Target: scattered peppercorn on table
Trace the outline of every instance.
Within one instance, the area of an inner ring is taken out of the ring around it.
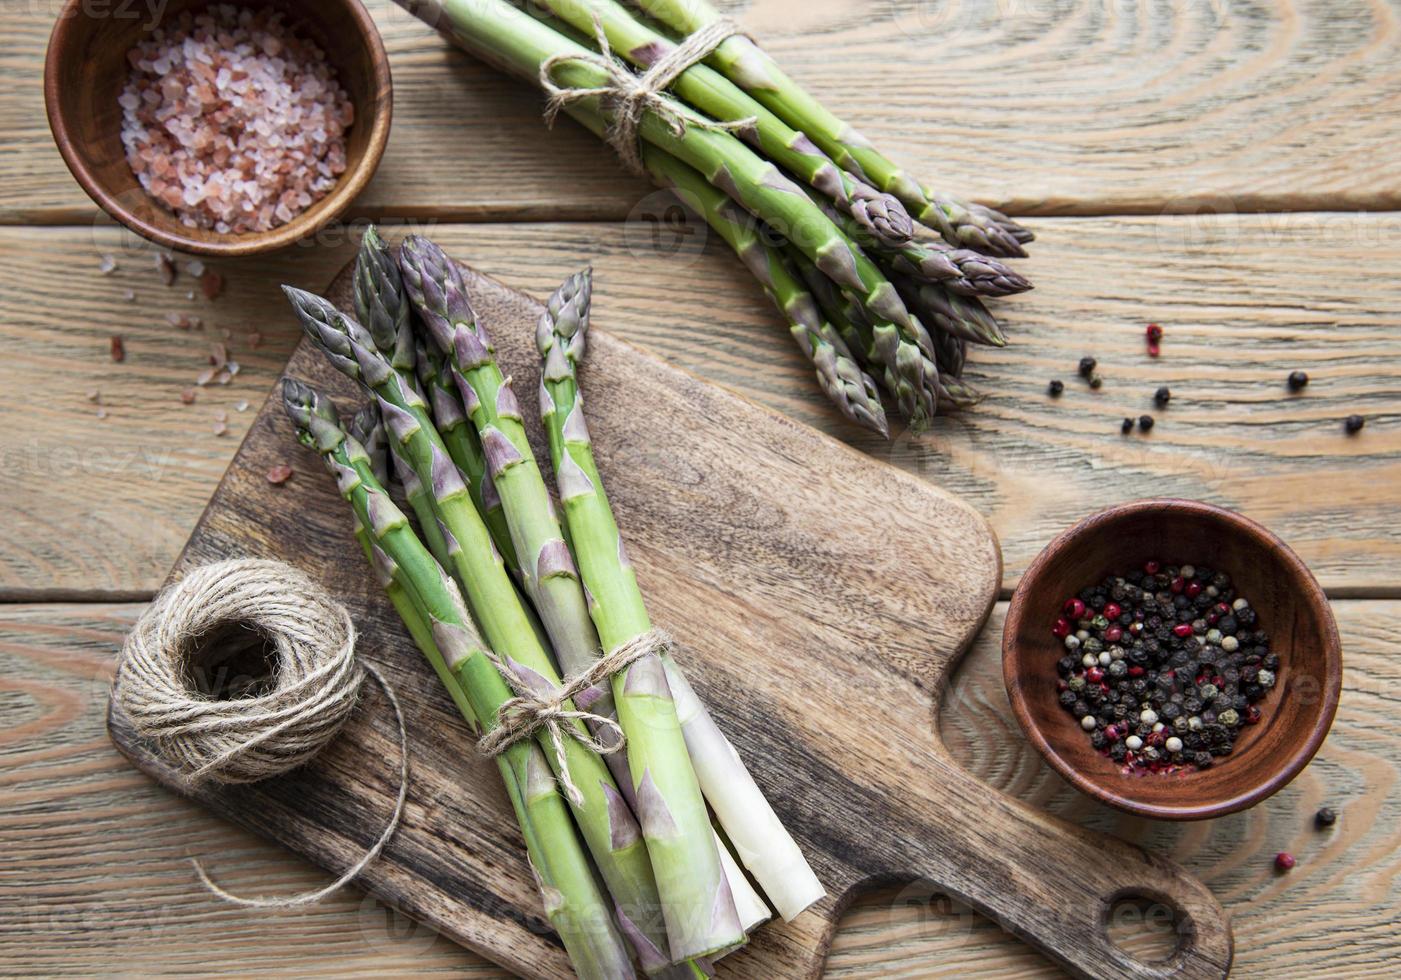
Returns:
[[[762,293],[721,243],[571,122],[545,131],[537,96],[445,44],[396,6],[373,0],[396,78],[395,130],[379,174],[344,226],[274,257],[161,268],[156,254],[99,215],[65,169],[45,129],[38,79],[54,9],[19,5],[0,12],[13,64],[0,98],[10,152],[0,158],[0,306],[3,457],[9,512],[0,585],[0,755],[8,779],[0,810],[8,873],[0,878],[0,961],[16,973],[260,972],[503,975],[499,969],[355,893],[279,916],[228,907],[199,887],[185,855],[217,855],[222,882],[237,891],[293,893],[325,876],[165,792],[129,768],[104,737],[105,691],[120,640],[162,579],[300,334],[276,283],[321,288],[349,258],[367,218],[424,230],[454,255],[539,297],[590,258],[597,278],[596,325],[963,496],[989,516],[1003,543],[1008,588],[1048,538],[1090,510],[1139,496],[1174,494],[1224,503],[1266,523],[1305,559],[1333,598],[1345,649],[1344,697],[1330,737],[1311,767],[1259,808],[1203,824],[1156,824],[1119,815],[1082,798],[1049,772],[1012,722],[1000,676],[1001,603],[955,679],[941,717],[946,744],[980,778],[1069,819],[1169,855],[1203,878],[1233,913],[1239,975],[1378,974],[1401,952],[1393,914],[1401,899],[1401,721],[1392,707],[1401,661],[1401,231],[1401,172],[1387,168],[1395,47],[1374,11],[1315,1],[1247,13],[1235,4],[1170,4],[1125,16],[1088,0],[1018,6],[883,5],[755,0],[732,9],[795,76],[930,179],[1014,214],[1038,235],[1031,258],[1016,265],[1038,288],[1000,309],[1011,346],[973,351],[966,372],[988,399],[918,435],[897,429],[889,443],[835,415]],[[917,882],[862,898],[843,920],[827,968],[832,976],[1056,975],[1056,968],[995,926]],[[1124,906],[1112,931],[1143,957],[1165,951],[1166,924]],[[1301,98],[1329,105],[1329,113],[1298,112]]]

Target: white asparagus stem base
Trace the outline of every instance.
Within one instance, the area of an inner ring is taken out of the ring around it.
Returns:
[[[712,718],[671,657],[662,658],[689,754],[704,795],[729,838],[740,861],[756,879],[764,894],[786,921],[790,921],[810,905],[825,896],[825,891],[798,847],[773,810],[739,756]],[[722,860],[729,849],[721,847]]]

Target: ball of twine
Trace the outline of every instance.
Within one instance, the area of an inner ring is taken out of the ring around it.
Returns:
[[[151,740],[163,758],[192,780],[244,784],[284,773],[309,760],[340,730],[355,705],[365,672],[354,656],[355,630],[347,611],[300,571],[276,561],[237,559],[201,566],[158,596],[128,636],[112,694],[139,734]],[[233,624],[257,630],[276,653],[271,688],[255,696],[221,700],[198,690],[195,674],[200,641]]]
[[[193,782],[250,783],[286,773],[311,759],[340,731],[354,708],[366,673],[372,675],[385,693],[397,721],[400,756],[398,797],[387,825],[375,844],[350,868],[325,888],[285,898],[247,898],[231,894],[214,883],[195,859],[190,859],[207,889],[234,904],[264,908],[289,908],[315,902],[346,885],[376,858],[397,829],[405,805],[409,779],[406,725],[394,690],[375,667],[355,657],[356,630],[346,609],[303,573],[279,561],[234,559],[198,567],[158,596],[127,637],[111,695],[138,733],[151,741],[162,758]],[[248,698],[217,699],[197,688],[195,660],[202,641],[230,625],[251,628],[265,637],[275,652],[271,688]]]

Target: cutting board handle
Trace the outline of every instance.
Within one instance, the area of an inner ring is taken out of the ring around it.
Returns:
[[[906,855],[916,858],[918,866],[897,871],[926,876],[1081,977],[1217,979],[1228,975],[1233,955],[1233,937],[1227,913],[1203,883],[1176,864],[1118,838],[1081,828],[1017,801],[971,776],[936,745],[936,764],[945,769],[931,781],[946,803],[939,810],[945,816],[935,837],[918,842],[918,855],[909,855],[910,838],[901,840]],[[1178,934],[1177,949],[1165,960],[1144,963],[1116,945],[1107,932],[1116,903],[1140,898],[1169,909]]]

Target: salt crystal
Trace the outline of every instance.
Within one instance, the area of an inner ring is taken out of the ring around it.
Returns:
[[[99,264],[99,270],[102,275],[111,275],[118,267],[115,257],[110,254],[104,254],[101,258]]]
[[[354,107],[321,50],[287,28],[282,14],[218,4],[195,15],[182,12],[127,53],[132,75],[116,99],[123,116],[120,137],[125,155],[142,188],[170,209],[183,226],[234,234],[273,228],[288,222],[327,194],[346,168],[345,128],[354,117]]]
[[[205,266],[201,260],[195,259],[186,263],[186,271],[191,277],[198,278],[204,274]]]

